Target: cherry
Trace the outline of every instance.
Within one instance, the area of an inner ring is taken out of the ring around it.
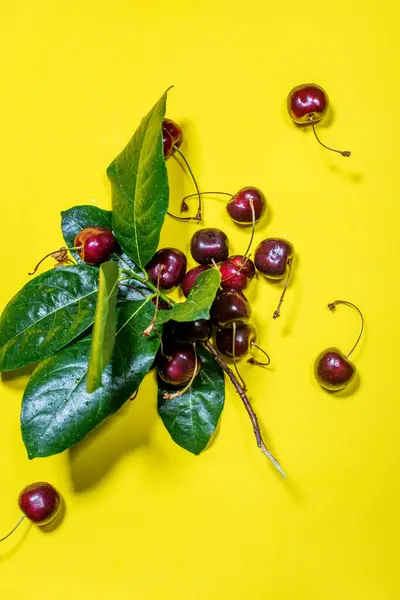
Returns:
[[[311,125],[315,136],[319,144],[331,151],[336,152],[345,157],[351,156],[351,152],[347,151],[342,151],[328,147],[319,138],[315,129],[315,124],[323,119],[329,107],[329,99],[324,89],[316,84],[302,84],[292,89],[288,95],[287,104],[289,114],[294,122],[299,125]]]
[[[185,274],[187,263],[187,259],[183,252],[177,249],[170,247],[158,250],[147,265],[146,270],[151,281],[159,286],[159,289],[166,290],[170,290],[180,284]]]
[[[229,253],[229,243],[226,234],[222,231],[216,228],[206,228],[199,230],[192,236],[190,249],[193,259],[200,264],[205,265],[215,262],[217,263],[225,261],[228,257]]]
[[[319,384],[324,388],[331,391],[338,391],[344,388],[354,379],[356,372],[356,366],[348,359],[358,345],[364,330],[364,318],[359,308],[351,302],[340,300],[336,300],[335,302],[328,304],[328,308],[333,311],[338,304],[343,304],[351,307],[357,311],[361,320],[361,328],[357,339],[350,352],[346,355],[338,349],[334,347],[329,348],[320,353],[315,362],[314,369],[315,376]]]
[[[74,242],[74,246],[77,250],[81,260],[87,264],[94,266],[97,266],[106,261],[109,260],[112,255],[120,250],[119,246],[111,230],[100,226],[91,226],[86,228],[85,228],[76,235]]]
[[[246,324],[249,320],[252,312],[250,304],[246,298],[241,292],[227,290],[223,290],[218,292],[211,309],[211,316],[214,323],[219,327],[223,328],[231,326],[235,323],[240,324]]]
[[[192,345],[184,345],[182,344],[168,349],[168,356],[160,354],[157,360],[157,368],[158,374],[163,381],[172,386],[176,387],[180,387],[188,383],[197,376],[200,370],[200,361],[198,361],[195,349]]]
[[[185,297],[188,297],[190,291],[194,284],[196,283],[197,279],[201,273],[209,269],[210,267],[206,265],[199,265],[186,272],[186,273],[181,283],[181,288],[183,293]]]
[[[234,354],[236,358],[242,358],[248,354],[250,347],[256,340],[256,333],[255,328],[251,325],[238,325],[236,328],[235,337],[233,328],[218,329],[215,339],[215,341],[218,351],[223,355],[229,358],[233,358]]]
[[[278,306],[274,313],[274,319],[280,316],[280,309],[283,302],[290,279],[293,261],[294,249],[291,243],[286,240],[278,238],[269,238],[262,241],[256,248],[254,261],[257,270],[266,277],[273,280],[280,280],[286,277],[285,285],[279,301]]]
[[[258,222],[264,213],[266,206],[266,199],[262,191],[255,187],[243,187],[229,200],[226,207],[229,214],[234,221],[239,224],[249,225],[253,223],[253,212],[251,206],[251,202],[254,209],[254,221]]]
[[[199,190],[198,185],[190,166],[184,154],[180,149],[183,141],[183,131],[177,123],[170,119],[164,118],[162,126],[162,131],[163,151],[165,159],[169,158],[175,151],[180,155],[186,166],[193,181],[198,199],[198,209],[197,214],[193,217],[179,217],[168,212],[168,215],[180,221],[191,221],[189,220],[201,221],[201,196]],[[189,208],[184,201],[181,206],[181,211],[187,211]]]
[[[171,321],[170,323],[171,327],[169,332],[173,340],[180,344],[185,343],[203,342],[208,340],[211,336],[212,332],[212,328],[211,321],[206,319],[201,319],[189,322],[181,322]]]
[[[158,298],[158,303],[156,297],[154,298],[152,298],[152,303],[160,310],[169,310],[171,309],[171,305],[165,300],[161,298]]]
[[[220,268],[221,278],[221,288],[240,291],[245,289],[250,281],[255,275],[255,267],[253,262],[248,258],[240,255],[236,255],[228,258],[226,261],[221,264]]]
[[[11,532],[1,539],[0,542],[8,538],[17,528],[26,517],[32,522],[39,526],[46,525],[53,521],[59,512],[61,505],[61,498],[59,493],[51,484],[43,482],[38,482],[26,486],[21,492],[18,499],[18,503],[19,507],[23,513],[23,515],[15,527],[11,531]]]
[[[172,154],[174,147],[180,147],[183,141],[183,132],[179,125],[172,120],[165,118],[162,125],[162,130],[164,149],[164,154],[165,158],[169,157]]]

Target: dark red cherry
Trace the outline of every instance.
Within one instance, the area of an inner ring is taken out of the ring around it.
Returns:
[[[228,327],[233,325],[233,323],[242,324],[246,324],[249,320],[252,312],[250,304],[246,298],[241,292],[227,290],[223,290],[218,292],[211,309],[211,316],[214,324],[222,328]]]
[[[292,244],[286,240],[278,238],[270,238],[262,241],[257,247],[255,253],[254,261],[256,269],[262,274],[268,278],[278,280],[283,279],[287,274],[289,266],[289,262],[292,260],[294,251]]]
[[[240,291],[245,289],[250,281],[255,275],[255,269],[254,264],[249,258],[245,258],[242,256],[238,255],[229,258],[221,264],[220,268],[221,278],[221,288]]]
[[[319,384],[325,389],[333,391],[341,390],[351,382],[355,375],[356,369],[352,362],[348,360],[344,354],[338,348],[330,348],[320,353],[315,362],[315,376]]]
[[[156,253],[147,265],[146,270],[151,281],[156,285],[159,277],[159,287],[163,290],[170,290],[180,284],[185,274],[187,263],[186,257],[182,251],[174,248],[165,248],[156,252]]]
[[[253,224],[253,217],[251,207],[251,201],[253,202],[254,212],[254,221],[257,222],[262,216],[266,207],[266,199],[262,191],[255,187],[244,187],[239,190],[228,202],[226,207],[229,214],[236,223],[243,224]]]
[[[222,262],[228,258],[229,252],[229,243],[226,234],[222,231],[216,228],[206,228],[198,230],[192,237],[190,249],[193,259],[200,264],[205,265],[210,264],[214,261],[217,263]]]
[[[251,346],[256,340],[256,331],[252,325],[236,325],[235,346],[235,358],[242,358],[248,354]],[[218,329],[215,340],[218,351],[223,355],[229,358],[233,358],[233,350],[234,328],[226,328],[224,329]]]
[[[171,305],[168,302],[161,298],[158,298],[158,308],[160,310],[169,310],[171,309]],[[153,298],[152,301],[152,302],[156,307],[157,302],[157,298]]]
[[[212,329],[211,320],[200,319],[199,320],[188,322],[182,322],[170,321],[171,327],[170,334],[174,340],[180,344],[191,344],[195,342],[202,342],[206,341],[211,337]]]
[[[109,260],[113,254],[120,251],[119,246],[111,230],[98,226],[91,226],[84,229],[77,234],[74,241],[74,247],[79,249],[77,251],[82,261],[89,265],[97,266]]]
[[[172,138],[174,146],[180,147],[183,141],[183,132],[181,128],[177,123],[170,119],[166,118],[163,121],[162,128],[169,133]]]
[[[205,271],[211,267],[204,265],[199,265],[187,271],[181,283],[181,288],[183,293],[185,297],[188,297],[190,291],[200,274]]]
[[[157,361],[157,368],[158,374],[163,381],[172,386],[180,387],[188,383],[193,376],[196,364],[195,351],[192,345],[184,345],[182,344],[168,349],[168,355],[160,355]],[[200,370],[200,359],[197,362],[197,375]]]
[[[322,119],[326,113],[329,103],[328,97],[323,88],[315,84],[302,84],[292,89],[288,97],[288,110],[291,117],[296,124],[304,124],[312,122],[316,123]]]
[[[29,520],[38,525],[43,525],[47,524],[55,518],[60,510],[61,500],[59,493],[51,484],[43,482],[37,482],[29,485],[23,489],[19,496],[18,503],[21,510]]]

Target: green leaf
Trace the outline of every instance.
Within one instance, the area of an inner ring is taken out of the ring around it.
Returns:
[[[160,310],[157,316],[156,324],[163,324],[170,320],[185,322],[201,319],[210,319],[210,310],[221,282],[221,276],[219,270],[212,268],[200,274],[196,281],[195,285],[191,289],[188,297],[185,302],[175,304],[171,310]]]
[[[112,229],[112,215],[111,211],[101,209],[96,206],[90,205],[78,205],[61,212],[61,226],[64,239],[68,248],[74,247],[74,241],[77,234],[84,228],[92,226],[99,226]],[[71,253],[77,262],[82,262],[77,251],[72,251]]]
[[[66,267],[59,267],[46,272],[27,283],[6,306],[0,318],[0,371],[9,371],[46,358],[75,339],[93,323],[98,285],[98,269],[80,264]]]
[[[164,392],[171,392],[163,381],[159,380],[158,401],[159,412],[164,424],[174,441],[180,446],[196,455],[200,453],[207,445],[216,427],[224,406],[225,389],[223,371],[207,351],[199,348],[198,353],[201,359],[202,366],[200,372],[187,392],[175,399],[167,400],[163,398]]]
[[[161,228],[168,208],[169,192],[167,172],[164,156],[161,130],[166,107],[167,92],[166,91],[148,114],[144,117],[134,135],[119,156],[109,166],[107,172],[111,186],[113,212],[112,216],[113,230],[122,249],[139,267],[144,267],[153,255],[158,247]]]
[[[87,337],[69,346],[43,362],[35,370],[24,393],[21,418],[22,436],[30,458],[51,456],[73,446],[82,440],[107,417],[118,410],[138,388],[152,364],[159,346],[159,338],[155,333],[146,338],[141,334],[151,320],[154,313],[154,305],[148,301],[123,303],[118,312],[116,340],[113,355],[103,374],[103,386],[90,395],[87,391],[86,386],[91,340]]]
[[[118,288],[119,270],[118,265],[114,262],[110,261],[100,265],[99,278],[99,288],[97,298],[96,309],[93,329],[87,383],[87,392],[92,393],[97,389],[102,386],[102,373],[110,359],[114,348],[116,328],[116,303]]]

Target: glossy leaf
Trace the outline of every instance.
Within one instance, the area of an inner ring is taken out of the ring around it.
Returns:
[[[166,107],[167,92],[166,91],[148,114],[144,117],[134,135],[119,156],[112,162],[107,171],[111,186],[113,212],[112,216],[113,230],[122,249],[139,267],[144,267],[156,251],[159,242],[160,232],[168,207],[169,194],[168,179],[163,150],[162,135],[161,131]]]
[[[76,338],[93,323],[98,285],[98,269],[83,265],[59,267],[46,272],[28,282],[14,297],[5,308],[0,319],[0,371],[9,371],[46,358]]]
[[[84,228],[92,226],[99,226],[112,229],[112,215],[111,211],[105,210],[93,205],[78,205],[61,212],[61,226],[64,239],[67,247],[70,248],[74,247],[74,241],[77,234],[81,232]],[[82,262],[77,251],[72,251],[71,254],[77,262]]]
[[[110,261],[100,265],[99,276],[99,288],[97,296],[96,309],[92,335],[91,347],[89,365],[87,380],[87,392],[92,393],[102,385],[102,372],[110,359],[114,348],[116,328],[116,304],[118,288],[119,270],[118,265],[114,262]]]
[[[221,276],[219,270],[215,269],[210,269],[200,274],[196,281],[195,285],[191,289],[188,297],[186,301],[175,304],[171,310],[162,310],[158,312],[156,323],[161,324],[165,323],[170,320],[185,322],[201,319],[210,319],[210,310],[221,282]]]
[[[177,444],[192,453],[197,455],[206,447],[217,425],[224,406],[225,389],[223,371],[207,351],[199,348],[198,352],[202,365],[201,370],[188,391],[181,396],[172,400],[163,399],[164,392],[171,392],[171,388],[166,388],[166,384],[159,379],[158,402],[159,413],[165,426],[173,439]]]
[[[24,394],[21,418],[22,436],[30,458],[51,456],[73,446],[83,439],[108,416],[118,410],[137,389],[151,366],[159,346],[159,338],[155,333],[145,338],[142,334],[154,314],[154,305],[149,301],[123,303],[118,312],[116,341],[112,358],[103,373],[103,386],[90,395],[86,389],[87,372],[91,341],[89,337],[72,344],[40,364],[33,373]]]

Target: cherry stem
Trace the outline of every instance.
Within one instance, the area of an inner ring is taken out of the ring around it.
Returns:
[[[155,307],[155,311],[151,321],[148,327],[144,330],[142,335],[145,336],[149,336],[151,332],[155,326],[156,319],[157,319],[159,303],[160,291],[160,279],[162,272],[164,269],[164,265],[161,265],[158,272],[157,277],[157,283],[155,295],[156,301]]]
[[[228,277],[221,281],[223,282],[227,281],[240,273],[245,266],[246,261],[248,257],[253,241],[255,232],[256,221],[255,216],[254,203],[252,199],[250,199],[249,202],[251,208],[252,214],[252,231],[250,239],[247,248],[245,252],[240,266],[238,270]]]
[[[357,339],[354,345],[350,351],[346,356],[348,359],[356,348],[359,343],[363,333],[364,329],[364,318],[362,313],[360,309],[354,304],[348,301],[340,300],[336,300],[333,302],[328,304],[328,308],[332,311],[334,310],[336,305],[341,304],[349,306],[355,309],[358,313],[360,317],[361,321],[361,326],[359,334]]]
[[[4,537],[0,539],[0,543],[4,541],[12,535],[16,530],[25,518],[25,515],[23,515],[13,529]]]
[[[81,246],[77,247],[74,247],[70,248],[62,247],[55,251],[49,253],[44,256],[37,264],[32,272],[28,273],[29,277],[35,274],[40,266],[44,261],[45,259],[58,253],[61,253],[62,258],[56,259],[59,262],[67,258],[66,252],[70,251],[79,250],[83,247]]]
[[[249,358],[247,362],[253,365],[261,366],[265,367],[269,365],[271,361],[271,360],[267,352],[253,342],[252,341],[251,346],[255,348],[265,355],[268,361],[269,362],[261,362],[256,359],[253,357]]]
[[[197,344],[193,343],[193,347],[195,356],[195,361],[194,370],[191,378],[187,385],[182,389],[175,393],[171,394],[167,392],[164,393],[163,398],[167,400],[171,400],[181,396],[182,395],[188,391],[192,385],[195,378],[197,376],[198,360],[196,349],[196,345]]]
[[[292,259],[287,260],[288,267],[288,273],[282,293],[277,307],[273,315],[273,319],[280,317],[280,312],[282,304],[284,300],[287,289],[290,283],[290,279],[292,270]]]
[[[130,401],[134,401],[136,398],[139,392],[139,387],[129,399]]]
[[[198,196],[198,207],[196,216],[191,219],[201,221],[202,215],[201,194],[195,177],[191,168],[185,156],[179,148],[175,144],[174,149],[180,156],[184,162],[189,172],[194,184],[196,190],[196,194],[194,194]],[[187,206],[183,202],[181,207],[183,210],[187,210]]]
[[[237,366],[236,351],[236,335],[237,327],[236,322],[233,322],[233,326],[232,347],[232,356],[233,360],[234,368],[238,377],[241,382],[244,391],[247,391],[247,386],[241,375]]]
[[[229,378],[242,401],[250,418],[258,447],[259,447],[264,455],[268,458],[284,478],[286,476],[279,463],[268,449],[263,439],[257,417],[247,396],[245,391],[240,384],[232,370],[228,366],[222,359],[211,342],[208,341],[202,344],[210,353]]]
[[[197,218],[197,214],[195,217],[181,217],[173,214],[167,211],[167,215],[176,220],[181,221],[201,221],[199,220],[201,219]]]
[[[205,195],[225,195],[230,197],[232,199],[233,195],[229,193],[225,192],[213,191],[209,192],[201,192],[193,194],[188,195],[183,198],[181,206],[182,207],[186,206],[187,207],[186,200],[191,198],[200,194],[200,196]],[[185,208],[182,210],[187,210],[187,208]]]
[[[311,118],[310,120],[315,137],[320,145],[324,147],[326,149],[340,154],[345,157],[350,157],[352,152],[348,151],[343,151],[332,148],[323,143],[318,136],[316,131],[315,126]]]

